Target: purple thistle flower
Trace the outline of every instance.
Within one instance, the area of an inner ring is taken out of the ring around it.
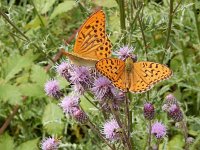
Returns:
[[[114,119],[108,121],[104,124],[102,133],[104,134],[106,138],[112,141],[118,140],[120,137],[120,133],[118,132],[120,129],[120,128],[116,120]]]
[[[75,96],[65,96],[59,105],[60,105],[64,112],[65,113],[69,114],[70,115],[74,112],[76,111],[79,106],[79,98]]]
[[[88,121],[88,117],[84,111],[78,108],[76,108],[76,109],[72,114],[73,118],[75,118],[75,120],[83,124],[87,122]]]
[[[41,145],[42,150],[58,150],[59,142],[59,141],[52,137],[48,137],[50,138],[46,138],[42,140]]]
[[[179,122],[183,120],[183,116],[182,112],[179,107],[175,104],[171,105],[169,108],[169,112],[168,113],[169,117],[171,117],[175,122]]]
[[[108,97],[113,94],[111,92],[111,88],[113,88],[113,87],[111,83],[107,78],[103,77],[100,77],[94,81],[94,88],[93,86],[92,90],[94,93],[95,97],[99,100],[107,99],[107,97]]]
[[[58,99],[63,95],[60,91],[60,89],[59,84],[57,80],[50,80],[46,82],[45,87],[44,89],[47,95],[51,97],[53,97],[57,99]]]
[[[92,83],[89,69],[86,67],[75,67],[71,73],[71,75],[70,80],[72,84],[74,84],[75,93],[76,91],[78,94],[82,94],[91,87]]]
[[[123,46],[125,47],[121,47],[119,51],[119,52],[116,53],[116,54],[119,58],[119,59],[123,60],[123,61],[129,57],[131,57],[135,63],[137,60],[137,59],[136,55],[132,54],[133,50],[134,51],[133,47]]]
[[[144,117],[149,120],[152,120],[154,117],[155,113],[154,106],[150,103],[145,103],[144,106],[143,110],[144,114]]]
[[[69,81],[70,76],[71,78],[70,71],[72,69],[72,65],[66,62],[62,62],[62,63],[56,66],[56,70],[59,75],[63,77],[68,81]]]
[[[158,138],[159,139],[164,137],[166,134],[166,128],[161,122],[157,122],[152,125],[151,133],[155,135],[157,139]]]

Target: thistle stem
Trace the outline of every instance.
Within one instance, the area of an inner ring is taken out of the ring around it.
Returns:
[[[112,113],[114,116],[118,124],[122,131],[123,137],[121,137],[124,145],[126,148],[126,143],[128,147],[128,150],[132,150],[132,146],[129,139],[128,138],[126,134],[125,129],[121,122],[119,118],[119,115],[117,111],[115,111],[111,102],[109,102],[109,105],[111,109]]]
[[[121,31],[122,35],[125,35],[126,27],[125,16],[124,1],[125,0],[118,0],[118,3],[120,11],[120,21]],[[124,46],[126,43],[126,36],[124,36],[123,41]]]
[[[189,146],[187,142],[188,135],[188,131],[186,123],[187,122],[183,120],[181,123],[182,123],[183,131],[185,143],[185,150],[189,150]]]
[[[93,123],[89,120],[88,122],[88,126],[90,126],[90,127],[93,131],[94,132],[98,134],[98,135],[101,139],[103,141],[112,149],[110,150],[115,150],[108,142],[103,136]]]
[[[170,0],[170,4],[169,19],[167,33],[167,37],[165,45],[165,49],[168,49],[169,47],[169,42],[171,30],[172,25],[173,13],[174,15],[173,8],[173,4],[174,0]],[[165,50],[162,57],[162,63],[164,61],[165,55]]]
[[[151,120],[149,120],[149,130],[148,143],[148,150],[151,150]]]
[[[193,9],[195,20],[197,32],[197,34],[199,42],[200,42],[200,22],[198,21],[198,17],[197,12],[195,6],[195,0],[193,0],[194,4],[193,5]]]

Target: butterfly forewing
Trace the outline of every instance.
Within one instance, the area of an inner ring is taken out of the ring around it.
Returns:
[[[141,93],[147,91],[153,87],[153,85],[160,81],[164,80],[168,78],[172,75],[172,71],[167,67],[164,65],[152,62],[137,62],[133,64],[133,71],[131,77],[131,82],[130,91],[134,93]]]
[[[96,68],[100,73],[108,78],[112,81],[117,81],[122,74],[124,73],[125,63],[121,60],[114,58],[104,58],[106,59],[102,59],[96,63]]]
[[[103,11],[102,10],[98,10],[98,11],[91,15],[81,27],[79,32],[78,33],[74,48],[74,53],[78,54],[81,58],[82,57],[89,59],[98,60],[104,58],[110,57],[111,53],[111,44],[106,34],[105,29],[105,15]]]

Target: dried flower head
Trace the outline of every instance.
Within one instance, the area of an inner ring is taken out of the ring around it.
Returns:
[[[145,103],[144,106],[143,110],[144,114],[144,117],[148,120],[152,120],[154,117],[155,113],[154,106],[150,103]]]
[[[71,76],[70,73],[71,68],[72,70],[72,65],[66,62],[62,62],[62,63],[56,66],[56,70],[59,75],[63,77],[64,77],[68,82]]]
[[[65,96],[59,105],[60,105],[64,112],[65,113],[70,114],[70,115],[75,111],[76,111],[79,106],[79,97],[70,95],[71,96]]]
[[[48,137],[50,138],[46,138],[42,140],[41,145],[42,150],[57,150],[59,145],[59,141],[52,137]]]
[[[45,83],[45,88],[44,89],[47,95],[51,97],[53,97],[57,99],[58,99],[63,95],[60,91],[60,89],[59,84],[57,80],[50,80]]]
[[[168,114],[170,118],[172,118],[175,122],[179,122],[183,120],[183,114],[179,107],[180,106],[175,105],[177,104],[172,104],[169,108]]]
[[[103,131],[102,131],[105,136],[108,140],[113,141],[118,140],[120,138],[120,134],[119,132],[120,128],[116,120],[114,119],[112,119],[108,121],[104,124],[103,129]]]
[[[158,138],[159,139],[164,137],[166,134],[166,127],[160,122],[155,122],[152,126],[151,133],[155,135],[157,139]]]
[[[92,83],[92,78],[91,78],[89,69],[86,67],[75,67],[71,73],[71,75],[70,80],[73,85],[74,83],[74,89],[76,93],[81,94],[82,94],[91,87]]]

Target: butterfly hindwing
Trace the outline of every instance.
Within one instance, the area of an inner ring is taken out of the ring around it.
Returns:
[[[99,10],[97,11],[91,15],[81,27],[79,32],[78,33],[74,48],[74,53],[78,54],[81,58],[82,57],[89,59],[98,60],[104,58],[110,57],[111,53],[111,43],[108,38],[106,34],[105,27],[105,15],[103,11],[101,10]]]
[[[157,82],[164,80],[168,78],[172,75],[172,71],[166,66],[158,63],[150,62],[137,62],[133,64],[133,71],[131,77],[131,85],[129,90],[134,93],[140,93],[145,92],[152,88]]]

